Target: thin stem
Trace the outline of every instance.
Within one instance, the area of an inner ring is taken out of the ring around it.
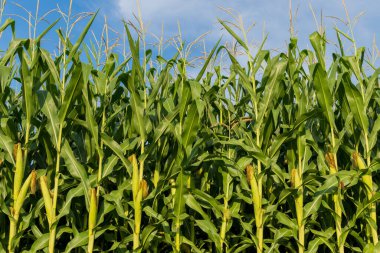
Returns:
[[[99,147],[101,151],[101,152],[98,153],[99,157],[98,171],[97,180],[97,203],[99,200],[100,190],[100,186],[99,182],[100,182],[102,177],[103,161],[104,156],[102,151],[103,151],[104,142],[101,138]],[[104,106],[102,114],[101,135],[102,134],[105,132],[106,117],[105,106]]]
[[[228,206],[228,202],[227,197],[224,197],[224,211],[222,224],[220,234],[220,244],[221,252],[225,251],[224,250],[224,244],[226,233],[227,224],[228,220],[227,218]]]
[[[304,200],[303,197],[304,190],[303,185],[303,168],[301,152],[300,148],[301,146],[301,141],[299,137],[297,140],[299,149],[298,152],[298,171],[296,171],[295,180],[295,188],[298,190],[297,195],[295,201],[297,218],[298,228],[298,237],[299,243],[298,245],[299,253],[303,253],[304,252],[305,242],[305,238],[304,223],[303,218],[304,220],[303,205]]]
[[[180,219],[177,219],[175,226],[176,226],[176,230],[175,245],[176,252],[180,252],[180,230],[179,232],[180,228],[180,222],[178,220]]]
[[[222,253],[224,250],[224,244],[226,235],[227,225],[229,218],[229,212],[228,197],[230,194],[230,188],[229,183],[231,179],[229,174],[227,171],[227,175],[225,184],[227,184],[226,188],[226,192],[224,194],[224,204],[223,217],[222,224],[220,232],[220,247]],[[229,110],[228,112],[228,123],[230,127],[231,124],[231,115]],[[231,136],[231,127],[228,128],[228,139],[230,142]],[[232,149],[228,148],[228,159],[231,160],[231,150]]]
[[[256,230],[256,235],[258,240],[258,244],[257,251],[259,253],[263,252],[263,229],[264,229],[263,224],[263,220],[262,199],[262,178],[260,174],[261,174],[261,162],[257,160],[257,174],[255,174],[255,177],[257,177],[257,187],[258,192],[253,194],[257,194],[257,201],[255,210],[256,226],[257,232]],[[256,132],[256,143],[258,147],[260,144],[260,127]]]
[[[55,224],[56,220],[56,211],[57,207],[58,189],[59,180],[60,162],[61,149],[62,133],[63,129],[62,125],[60,125],[58,138],[57,149],[57,156],[55,172],[54,181],[53,199],[53,203],[52,210],[53,208],[52,219],[52,226],[50,227],[49,246],[49,253],[54,253],[56,236],[56,228],[57,224]]]
[[[133,248],[134,250],[139,248],[140,246],[140,233],[141,229],[142,209],[141,203],[143,196],[142,197],[143,193],[142,185],[144,166],[144,161],[142,160],[139,165],[139,169],[138,190],[134,205],[135,205],[135,221],[133,237]],[[141,141],[141,155],[144,153],[145,149],[145,141],[143,138]]]

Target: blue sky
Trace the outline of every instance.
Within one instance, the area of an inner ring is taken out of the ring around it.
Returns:
[[[178,33],[178,22],[181,27],[181,33],[184,40],[189,43],[205,32],[209,32],[199,45],[193,48],[194,54],[201,53],[204,45],[208,51],[223,34],[224,43],[232,40],[222,29],[216,18],[231,21],[235,19],[227,13],[229,11],[242,20],[246,27],[254,24],[248,35],[249,44],[254,48],[262,41],[264,34],[268,34],[268,39],[265,48],[276,50],[285,50],[289,35],[289,0],[235,0],[231,1],[213,0],[189,0],[185,1],[175,0],[141,0],[141,12],[147,34],[147,44],[158,42],[152,34],[160,36],[163,26],[164,32],[164,38],[168,39]],[[328,38],[331,42],[329,50],[336,50],[334,26],[338,27],[345,32],[350,33],[348,26],[344,23],[347,19],[341,0],[292,0],[294,28],[301,48],[310,48],[308,37],[317,27],[310,8],[313,8],[318,22],[322,19],[327,31]],[[95,0],[89,1],[73,0],[73,14],[101,10],[91,30],[99,37],[101,33],[105,15],[112,30],[109,37],[120,37],[122,42],[123,32],[122,19],[129,20],[134,20],[133,13],[137,13],[137,7],[136,0]],[[372,47],[374,36],[380,37],[380,16],[377,12],[380,8],[380,0],[346,0],[347,9],[351,19],[355,25],[353,30],[358,46]],[[22,0],[12,1],[8,0],[3,17],[3,22],[11,13],[17,21],[18,37],[25,37],[28,33],[28,25],[19,16],[27,18],[27,14],[17,3],[24,7],[34,15],[36,7],[37,0]],[[40,0],[39,16],[59,6],[62,11],[67,12],[70,0]],[[53,30],[43,43],[51,50],[56,49],[57,37]],[[72,31],[73,41],[81,31],[86,21],[81,21]],[[53,12],[47,16],[47,21],[51,22],[60,16],[57,12]],[[37,29],[37,33],[43,30],[49,22],[41,21]],[[6,35],[0,41],[1,50],[5,48]],[[352,45],[348,40],[344,40],[347,49]],[[62,21],[56,28],[65,26]],[[169,53],[174,49],[168,48],[165,53]],[[356,20],[357,15],[361,17]],[[119,51],[123,51],[120,46]]]

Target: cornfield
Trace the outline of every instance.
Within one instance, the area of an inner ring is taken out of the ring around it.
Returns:
[[[380,215],[375,206],[380,199],[378,189],[380,162],[380,142],[378,138],[380,127],[380,70],[367,61],[364,48],[356,48],[352,54],[345,50],[341,41],[350,37],[337,29],[338,52],[326,55],[326,35],[321,31],[310,35],[311,51],[298,48],[296,38],[291,38],[286,52],[274,53],[261,47],[253,54],[249,46],[228,23],[220,20],[220,24],[231,36],[248,57],[244,64],[226,47],[216,43],[193,78],[188,72],[189,61],[179,52],[169,59],[159,56],[153,58],[152,49],[142,49],[140,38],[133,35],[130,24],[125,26],[130,57],[123,57],[109,49],[101,66],[84,40],[95,18],[94,13],[75,42],[62,29],[56,29],[63,49],[56,55],[41,47],[41,39],[56,26],[56,21],[39,35],[32,38],[20,39],[15,36],[16,21],[8,19],[1,25],[0,32],[12,31],[13,37],[8,47],[2,51],[0,62],[0,252],[301,252],[380,252],[377,221]],[[227,54],[229,65],[227,71],[216,63],[216,58],[223,53]]]

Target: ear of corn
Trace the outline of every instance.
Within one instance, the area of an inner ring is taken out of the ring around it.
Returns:
[[[140,172],[142,168],[138,166],[137,159],[134,153],[129,159],[132,165],[132,190],[134,206],[135,213],[134,222],[135,222],[133,234],[133,239],[134,249],[138,249],[140,246],[140,232],[141,226],[142,212],[141,201],[147,196],[148,192],[147,184],[145,180],[141,178]]]
[[[33,177],[35,177],[36,172],[34,171],[32,171],[30,175],[28,177],[24,182],[22,187],[21,188],[18,196],[14,206],[14,214],[18,216],[20,212],[22,206],[25,200],[27,194]]]
[[[9,235],[8,250],[9,252],[13,252],[15,247],[14,242],[14,238],[17,232],[19,218],[20,216],[21,209],[23,205],[25,200],[33,177],[36,177],[36,172],[32,171],[28,178],[24,181],[22,186],[17,195],[17,197],[14,201],[14,205],[11,209],[10,226]],[[18,155],[17,158],[21,158]]]
[[[8,251],[13,252],[15,247],[14,243],[14,239],[17,232],[18,224],[20,213],[21,208],[25,200],[30,183],[33,172],[31,174],[25,181],[23,181],[24,175],[24,164],[22,151],[20,142],[14,146],[13,150],[13,154],[16,163],[13,184],[13,207],[11,207],[11,216],[9,217],[10,221],[9,234]]]
[[[22,153],[21,145],[20,143],[16,145],[16,156],[15,161],[16,159],[16,164],[14,180],[14,187],[13,191],[14,195],[14,200],[18,199],[17,198],[23,182],[24,173],[24,169]]]
[[[49,224],[49,228],[52,225],[53,221],[53,216],[52,199],[50,193],[50,191],[48,187],[47,180],[46,176],[42,176],[39,180],[40,184],[40,188],[42,193],[43,198],[46,212],[46,216]]]
[[[132,164],[132,169],[133,167],[132,174],[132,187],[133,199],[135,200],[139,191],[140,185],[139,170],[137,162],[136,156],[134,153],[129,159]]]

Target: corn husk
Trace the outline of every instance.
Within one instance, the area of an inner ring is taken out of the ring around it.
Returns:
[[[13,194],[14,200],[17,200],[17,198],[23,182],[24,172],[23,160],[22,153],[21,144],[18,144],[14,146],[17,146],[16,155],[16,166],[14,180],[14,184]]]
[[[53,212],[52,199],[50,195],[50,192],[48,187],[47,180],[46,176],[41,176],[39,182],[40,180],[40,186],[44,201],[45,207],[46,212],[48,221],[50,226],[52,225],[53,219]]]

